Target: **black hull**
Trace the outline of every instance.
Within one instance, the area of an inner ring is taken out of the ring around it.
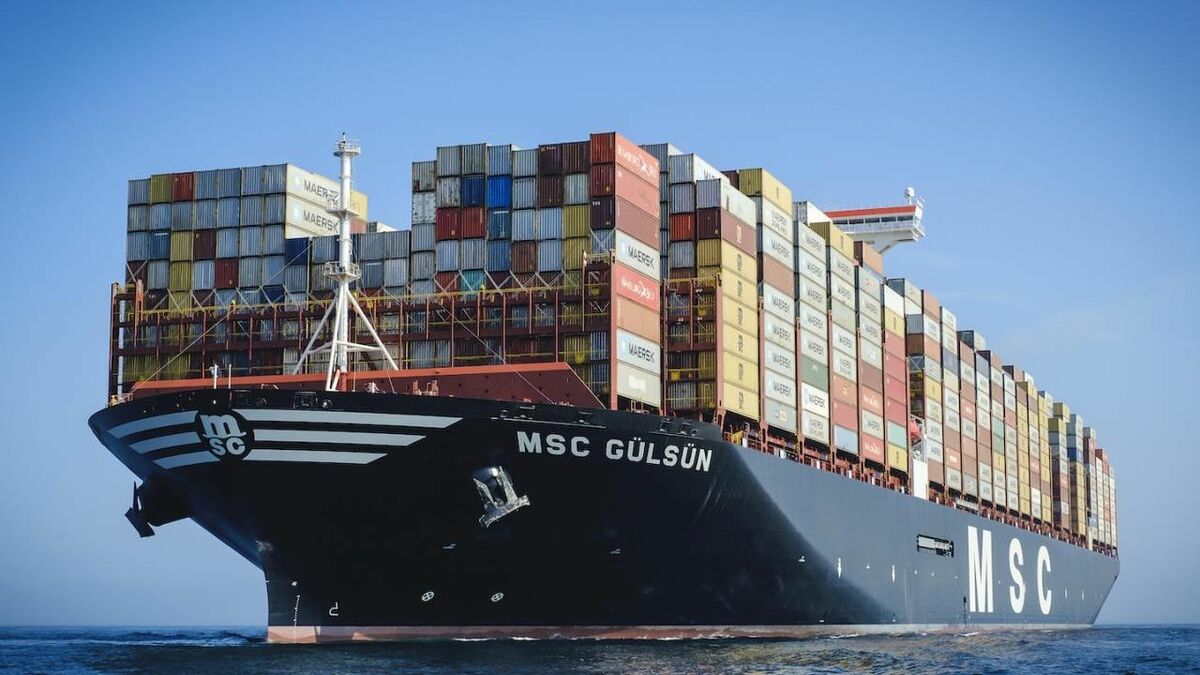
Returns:
[[[438,636],[633,637],[802,634],[832,630],[923,630],[958,626],[1001,627],[1090,626],[1120,570],[1117,559],[1027,531],[724,442],[714,426],[646,415],[449,398],[322,393],[312,409],[296,410],[295,392],[210,390],[160,396],[116,406],[95,414],[89,422],[100,440],[150,488],[142,501],[147,513],[161,512],[160,522],[186,514],[264,571],[269,602],[269,638],[278,641]],[[236,418],[249,452],[207,457],[195,411],[225,415],[231,409],[245,412]],[[506,496],[498,477],[482,493],[475,481],[489,467],[510,477],[514,492]],[[495,522],[480,523],[490,501]],[[990,607],[986,568],[991,563]],[[970,539],[977,554],[971,568]]]

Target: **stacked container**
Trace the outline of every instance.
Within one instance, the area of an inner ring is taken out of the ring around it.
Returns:
[[[963,333],[956,331],[955,336],[958,345],[957,349],[959,366],[959,414],[963,492],[970,497],[980,499],[980,471],[979,460],[981,456],[978,443],[979,439],[977,381],[975,366],[975,352],[965,339]]]
[[[954,497],[964,493],[961,418],[961,367],[958,355],[957,317],[945,307],[940,307],[940,332],[942,375],[943,446],[945,486]]]
[[[940,305],[930,292],[923,291],[905,279],[889,279],[887,284],[905,297],[906,351],[908,358],[908,383],[911,414],[920,420],[922,429],[921,458],[914,457],[914,468],[921,466],[929,483],[938,491],[945,486],[943,418],[941,319]],[[923,498],[918,480],[914,475],[914,492]]]
[[[876,470],[886,470],[888,464],[886,447],[887,428],[885,423],[883,299],[883,257],[870,246],[857,241],[854,245],[855,275],[855,298],[857,310],[858,394],[860,409],[859,447],[863,461]]]
[[[1036,395],[1037,400],[1038,448],[1040,467],[1041,516],[1042,522],[1054,524],[1054,501],[1052,484],[1058,477],[1054,472],[1051,451],[1049,429],[1049,420],[1051,409],[1051,400],[1044,390],[1037,390]]]
[[[758,294],[762,307],[760,315],[761,417],[763,424],[776,431],[795,438],[799,427],[798,407],[795,267],[795,228],[790,211],[792,207],[792,192],[764,168],[738,170],[738,189],[751,198],[755,206],[757,238]]]
[[[834,229],[830,219],[809,202],[795,202],[793,209],[796,226],[796,270],[795,281],[799,398],[799,428],[807,446],[826,451],[832,448],[830,380],[830,368],[828,294],[829,281],[827,243],[813,227],[826,231]]]
[[[861,454],[859,437],[860,421],[858,398],[857,282],[852,239],[831,223],[819,223],[813,228],[826,240],[829,326],[832,440],[835,449],[853,464],[859,461]]]
[[[670,358],[667,391],[667,409],[679,411],[713,410],[737,415],[741,425],[757,426],[760,415],[759,323],[755,227],[756,213],[753,201],[735,188],[728,178],[695,154],[669,155],[668,239],[670,247],[667,260],[669,273],[667,350]]]
[[[333,180],[287,164],[157,175],[147,179],[130,181],[127,226],[127,281],[141,280],[146,291],[146,307],[180,312],[216,306],[279,304],[287,299],[285,267],[307,264],[307,248],[294,249],[299,258],[288,259],[286,239],[308,237],[336,231],[338,219],[327,210],[337,204],[340,186]],[[356,191],[351,196],[351,210],[358,216],[367,216],[367,199]],[[307,274],[292,272],[292,286],[307,285]],[[365,229],[365,220],[355,219],[357,229]]]
[[[1054,401],[1048,393],[1044,398],[1050,403],[1051,411],[1048,421],[1048,438],[1050,446],[1052,467],[1051,488],[1054,524],[1061,529],[1071,530],[1070,483],[1071,471],[1067,445],[1067,429],[1070,412],[1068,406],[1064,403]]]
[[[882,287],[884,310],[883,314],[884,362],[884,414],[886,422],[887,451],[888,467],[892,472],[907,475],[909,455],[908,423],[909,419],[908,400],[908,376],[905,339],[905,300],[903,295],[888,284]]]
[[[1034,393],[1033,400],[1036,404],[1036,389],[1031,376],[1016,366],[1009,366],[1009,371],[1015,381],[1016,404],[1019,510],[1022,515],[1041,521],[1040,464],[1040,458],[1036,449],[1037,433],[1036,416],[1031,416],[1030,393]]]
[[[614,374],[610,403],[615,407],[621,397],[658,408],[662,407],[662,339],[658,212],[659,208],[659,166],[655,158],[618,133],[591,134],[588,149],[590,161],[590,226],[601,239],[611,239],[612,258],[610,288],[612,301],[611,324],[617,346],[610,365]]]

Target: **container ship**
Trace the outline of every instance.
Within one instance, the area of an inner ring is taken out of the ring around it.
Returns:
[[[834,212],[803,200],[764,167],[723,170],[668,143],[640,145],[611,132],[528,148],[480,143],[438,147],[434,159],[412,163],[412,223],[399,229],[369,218],[367,197],[353,189],[352,164],[361,147],[342,137],[338,180],[285,164],[155,175],[128,182],[126,274],[112,287],[108,405],[88,420],[95,435],[137,477],[127,518],[141,536],[188,517],[264,571],[269,641],[290,643],[405,638],[547,638],[790,637],[830,632],[1090,626],[1118,575],[1115,473],[1095,431],[912,279],[886,277],[882,252],[924,236],[924,204],[909,190],[901,204]]]

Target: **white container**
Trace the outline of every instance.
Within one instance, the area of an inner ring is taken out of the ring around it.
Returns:
[[[436,192],[414,192],[412,195],[412,223],[416,224],[421,223],[434,223],[436,219]]]
[[[794,240],[795,231],[794,222],[791,217],[768,200],[761,197],[753,197],[752,200],[755,204],[756,210],[756,219],[763,229],[771,231],[778,235],[790,244]]]
[[[796,404],[797,391],[794,377],[788,377],[770,370],[763,370],[763,377],[764,395],[794,408]]]
[[[801,408],[808,412],[825,418],[829,418],[830,404],[830,398],[828,392],[822,390],[810,384],[802,382],[800,386],[800,400]]]
[[[761,251],[783,265],[789,270],[794,270],[794,252],[791,242],[775,232],[767,229],[759,229],[760,247]]]
[[[643,274],[656,280],[660,280],[660,267],[659,254],[655,249],[619,230],[615,230],[615,249],[617,261]]]
[[[822,444],[828,445],[830,441],[830,426],[828,417],[806,413],[801,416],[801,433],[807,438]]]
[[[756,212],[754,201],[732,186],[724,177],[717,179],[700,180],[696,182],[696,205],[697,209],[708,208],[722,208],[747,225],[754,226],[756,217]]]
[[[694,153],[689,153],[669,156],[667,166],[670,184],[694,183],[699,180],[719,179],[728,181],[720,171]]]
[[[629,364],[649,373],[656,374],[661,373],[661,349],[657,342],[621,329],[617,329],[616,334],[617,360]]]
[[[797,364],[794,350],[770,341],[763,341],[763,364],[766,370],[770,370],[794,378]]]
[[[661,379],[657,374],[642,370],[623,362],[617,361],[616,370],[615,387],[618,395],[655,406],[661,406]]]
[[[790,323],[794,321],[796,314],[796,302],[790,295],[768,284],[764,283],[759,286],[759,293],[763,300],[763,308],[766,312],[774,315]]]

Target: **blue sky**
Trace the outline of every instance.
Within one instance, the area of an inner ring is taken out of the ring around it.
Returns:
[[[290,161],[332,175],[331,143],[343,129],[364,142],[357,186],[370,195],[372,216],[395,225],[407,224],[409,162],[433,157],[435,145],[484,140],[534,145],[616,128],[638,142],[670,141],[723,167],[766,166],[801,196],[831,209],[895,201],[910,184],[927,200],[925,242],[887,254],[888,275],[912,277],[958,314],[960,327],[979,329],[1007,362],[1017,362],[1097,428],[1118,472],[1123,573],[1100,620],[1112,622],[1200,622],[1196,485],[1200,469],[1196,427],[1198,232],[1186,203],[1200,183],[1199,7],[1194,3],[907,3],[885,6],[850,3],[485,3],[293,3],[13,4],[0,28],[0,69],[5,87],[0,126],[7,159],[0,163],[6,276],[0,339],[8,384],[0,392],[7,437],[0,450],[0,623],[261,624],[266,614],[259,572],[188,521],[140,542],[124,520],[133,477],[88,434],[84,419],[104,404],[109,285],[123,269],[125,180],[158,172]]]

